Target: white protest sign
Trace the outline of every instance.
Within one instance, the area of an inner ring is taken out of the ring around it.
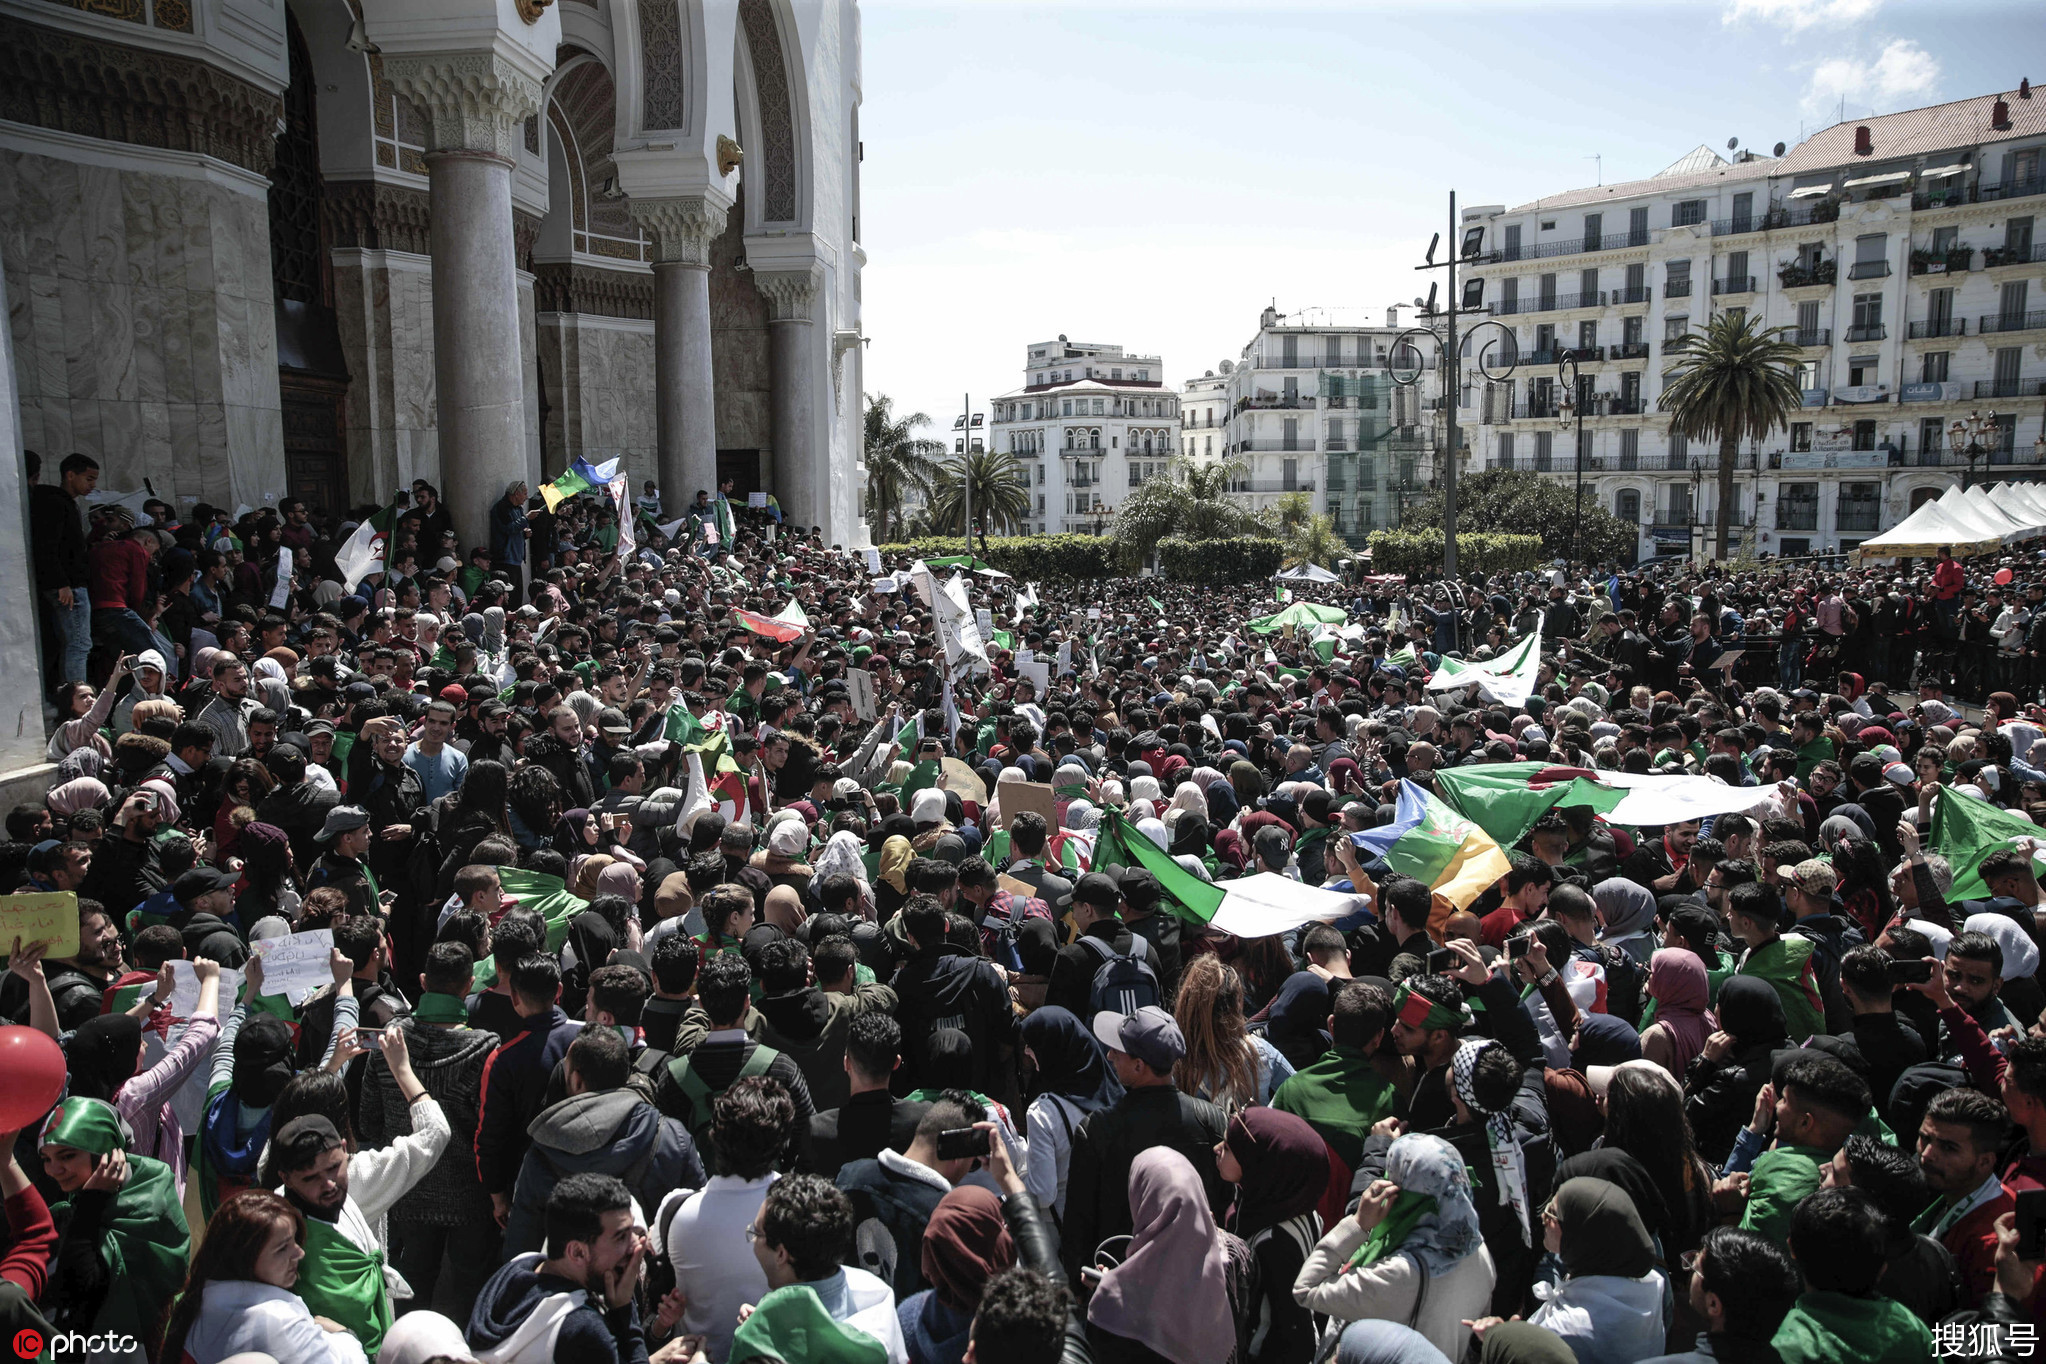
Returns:
[[[1056,655],[1056,666],[1058,674],[1062,675],[1072,669],[1072,653],[1073,647],[1070,639],[1061,642]]]
[[[748,493],[748,507],[754,509],[765,509],[767,505],[767,493],[759,491]]]
[[[878,577],[883,573],[882,561],[878,549],[869,547],[864,551],[867,570],[871,576]]]
[[[1087,619],[1091,621],[1099,621],[1102,617],[1102,612],[1100,607],[1091,607],[1087,609]]]
[[[872,673],[864,669],[848,668],[846,675],[850,699],[858,719],[870,722],[876,718],[874,699],[874,685]]]
[[[1019,669],[1028,666],[1035,658],[1035,651],[1029,648],[1021,648],[1014,653],[1015,661]]]
[[[331,929],[320,929],[261,940],[251,943],[251,953],[263,960],[263,991],[266,995],[281,994],[297,1002],[304,996],[333,981],[329,960],[334,947]]]
[[[289,599],[294,562],[292,549],[288,546],[280,546],[278,556],[276,571],[276,583],[269,605],[274,609],[281,609],[285,607]]]
[[[1034,685],[1037,695],[1041,697],[1047,694],[1049,689],[1050,665],[1033,659],[1029,662],[1019,662],[1018,669],[1022,676]]]
[[[976,608],[975,615],[976,623],[981,633],[983,641],[992,640],[994,633],[994,625],[990,611],[985,608]]]
[[[169,963],[176,983],[167,1002],[173,1018],[183,1021],[190,1019],[198,1008],[199,984],[192,961],[177,958]],[[231,1011],[241,989],[244,977],[240,970],[221,968],[217,1008],[222,1016]]]

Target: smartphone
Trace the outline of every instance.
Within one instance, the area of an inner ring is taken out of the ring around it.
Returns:
[[[1447,948],[1430,951],[1426,960],[1426,974],[1448,974],[1457,969],[1461,960],[1455,952]]]
[[[373,1051],[379,1048],[383,1029],[375,1026],[358,1026],[352,1030],[354,1045],[363,1049]]]
[[[1889,965],[1889,977],[1893,985],[1922,984],[1929,983],[1937,962],[1922,959],[1918,960],[1892,960]]]
[[[1524,958],[1529,954],[1533,941],[1530,936],[1518,936],[1508,940],[1508,949],[1509,959],[1519,959]]]
[[[2019,1237],[2017,1253],[2021,1259],[2035,1260],[2046,1257],[2046,1189],[2029,1189],[2020,1191],[2015,1196],[2015,1228]]]
[[[970,1127],[944,1130],[939,1134],[936,1145],[936,1157],[940,1160],[953,1160],[983,1157],[989,1154],[991,1132],[986,1128]]]

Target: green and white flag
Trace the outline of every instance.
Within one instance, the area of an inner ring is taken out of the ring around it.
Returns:
[[[344,585],[351,593],[367,574],[384,571],[387,540],[397,518],[397,505],[395,501],[361,523],[336,553],[336,566],[341,572]]]
[[[1429,692],[1451,691],[1476,683],[1484,697],[1503,705],[1516,706],[1524,704],[1536,689],[1541,657],[1541,633],[1539,628],[1496,659],[1469,664],[1445,657],[1425,687]]]

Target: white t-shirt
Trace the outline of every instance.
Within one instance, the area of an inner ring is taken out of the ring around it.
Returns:
[[[677,1288],[688,1298],[681,1331],[706,1337],[706,1355],[712,1364],[724,1364],[736,1326],[739,1306],[756,1303],[769,1289],[746,1235],[778,1173],[747,1181],[733,1176],[714,1176],[676,1211],[668,1227],[667,1252],[675,1271]]]

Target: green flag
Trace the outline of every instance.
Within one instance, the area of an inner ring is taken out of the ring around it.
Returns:
[[[1980,862],[1990,852],[2014,846],[2016,838],[2041,839],[2040,826],[1982,800],[1956,794],[1949,788],[1941,788],[1935,799],[1932,828],[1928,849],[1946,857],[1954,871],[1953,885],[1946,895],[1949,902],[1990,898],[1993,894],[1979,873]],[[2034,851],[2034,871],[2046,869],[2046,860]]]
[[[877,787],[877,791],[896,792],[905,811],[914,795],[921,790],[938,784],[942,772],[939,760],[927,759],[915,764],[899,787],[891,783],[884,783]]]
[[[1153,609],[1161,614],[1165,612],[1165,608],[1158,598],[1147,596],[1146,600]]]
[[[923,712],[919,709],[910,721],[901,728],[897,744],[897,758],[903,761],[911,761],[923,734]]]
[[[1013,650],[1015,646],[1015,637],[1012,632],[997,629],[994,633],[994,642],[1003,649]]]
[[[671,705],[666,718],[665,738],[687,748],[699,744],[712,732],[691,714],[686,704],[678,699]]]
[[[1099,871],[1110,865],[1138,866],[1150,872],[1161,884],[1165,898],[1162,906],[1183,919],[1204,925],[1212,920],[1225,898],[1225,891],[1188,872],[1123,816],[1112,809],[1105,812],[1096,843],[1092,869]]]
[[[1311,642],[1311,647],[1322,662],[1327,663],[1332,661],[1335,655],[1337,640],[1332,637],[1325,637]]]
[[[1583,777],[1537,785],[1535,779],[1546,767],[1541,763],[1527,762],[1470,765],[1443,769],[1436,773],[1435,793],[1461,815],[1475,823],[1504,848],[1510,848],[1522,838],[1542,814],[1554,807],[1589,805],[1602,814],[1613,810],[1627,794],[1623,788],[1608,787]]]
[[[563,880],[548,874],[508,866],[498,868],[501,888],[506,895],[517,899],[521,907],[539,912],[546,922],[546,950],[551,953],[558,951],[567,938],[569,921],[588,908],[588,902],[569,893]]]
[[[552,482],[541,485],[539,490],[550,514],[562,501],[588,491],[595,486],[572,466]]]

